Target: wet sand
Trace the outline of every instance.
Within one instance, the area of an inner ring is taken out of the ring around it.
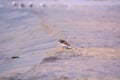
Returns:
[[[69,7],[61,5],[56,5],[57,7],[50,6],[50,5],[45,8],[27,8],[3,7],[0,8],[0,80],[119,80],[120,78],[120,40],[120,14],[119,16],[120,10],[120,6],[115,4],[116,5],[91,5],[80,5],[76,4],[78,5],[73,5],[73,7]],[[58,39],[63,39],[67,41],[71,44],[71,49],[66,49],[62,47],[58,44]]]

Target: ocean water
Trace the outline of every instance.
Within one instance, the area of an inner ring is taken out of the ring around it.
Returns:
[[[34,6],[33,8],[29,8],[28,6],[24,8],[21,8],[17,6],[13,6],[11,3],[12,0],[8,0],[10,1],[1,1],[0,4],[0,76],[4,77],[3,76],[3,74],[8,74],[12,71],[19,68],[37,65],[45,58],[45,53],[50,51],[51,49],[55,49],[59,47],[58,42],[59,39],[64,39],[68,41],[71,45],[72,47],[83,48],[93,47],[100,48],[110,48],[119,49],[120,47],[120,17],[119,15],[120,11],[119,7],[120,9],[119,3],[115,2],[114,3],[110,2],[103,2],[106,4],[102,4],[99,2],[86,2],[83,0],[81,0],[84,3],[81,5],[77,4],[78,0],[74,1],[72,0],[68,2],[68,1],[63,2],[63,1],[54,2],[50,2],[50,6],[48,1],[46,1],[46,5],[48,4],[49,6],[43,8]],[[65,63],[66,59],[64,59],[52,65],[51,64],[46,66],[41,67],[39,68],[44,69],[45,67],[47,72],[43,71],[45,75],[49,78],[49,76],[62,75],[67,75],[73,77],[80,77],[78,76],[87,77],[91,76],[95,77],[100,75],[101,77],[108,76],[120,76],[119,72],[119,59],[115,59],[107,60],[104,62],[90,58],[91,59],[84,57],[82,61],[78,59],[68,59],[69,65],[65,66],[64,61]],[[95,67],[95,71],[89,73],[91,73],[92,74],[88,74],[89,70],[84,66],[88,66],[93,69]],[[12,56],[20,56],[20,58],[15,60],[11,59]],[[61,67],[61,71],[63,69],[63,65],[64,67],[63,73],[58,71],[57,67]],[[21,1],[19,0],[18,3],[23,3],[27,4],[27,1]],[[102,65],[107,64],[108,69]],[[25,74],[26,73],[22,74],[23,78],[23,80],[24,80]],[[73,66],[77,70],[72,70]],[[71,3],[73,8],[69,7],[69,4],[71,7]],[[51,68],[55,66],[57,68]],[[56,4],[61,4],[59,5],[54,5]],[[33,3],[35,4],[37,1]],[[42,80],[46,80],[46,77],[45,79]],[[62,5],[64,4],[65,6]],[[90,65],[93,64],[95,65]],[[81,66],[80,68],[78,67]],[[83,74],[82,72],[83,69]]]

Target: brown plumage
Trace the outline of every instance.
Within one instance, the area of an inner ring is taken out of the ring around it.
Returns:
[[[59,41],[62,46],[70,46],[70,45],[67,41],[60,39]]]

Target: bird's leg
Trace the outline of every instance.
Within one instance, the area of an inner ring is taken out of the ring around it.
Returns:
[[[71,48],[67,46],[63,46],[64,49],[71,49]]]

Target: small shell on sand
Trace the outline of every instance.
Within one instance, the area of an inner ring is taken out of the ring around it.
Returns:
[[[14,59],[21,58],[18,56],[13,56],[10,58]]]

